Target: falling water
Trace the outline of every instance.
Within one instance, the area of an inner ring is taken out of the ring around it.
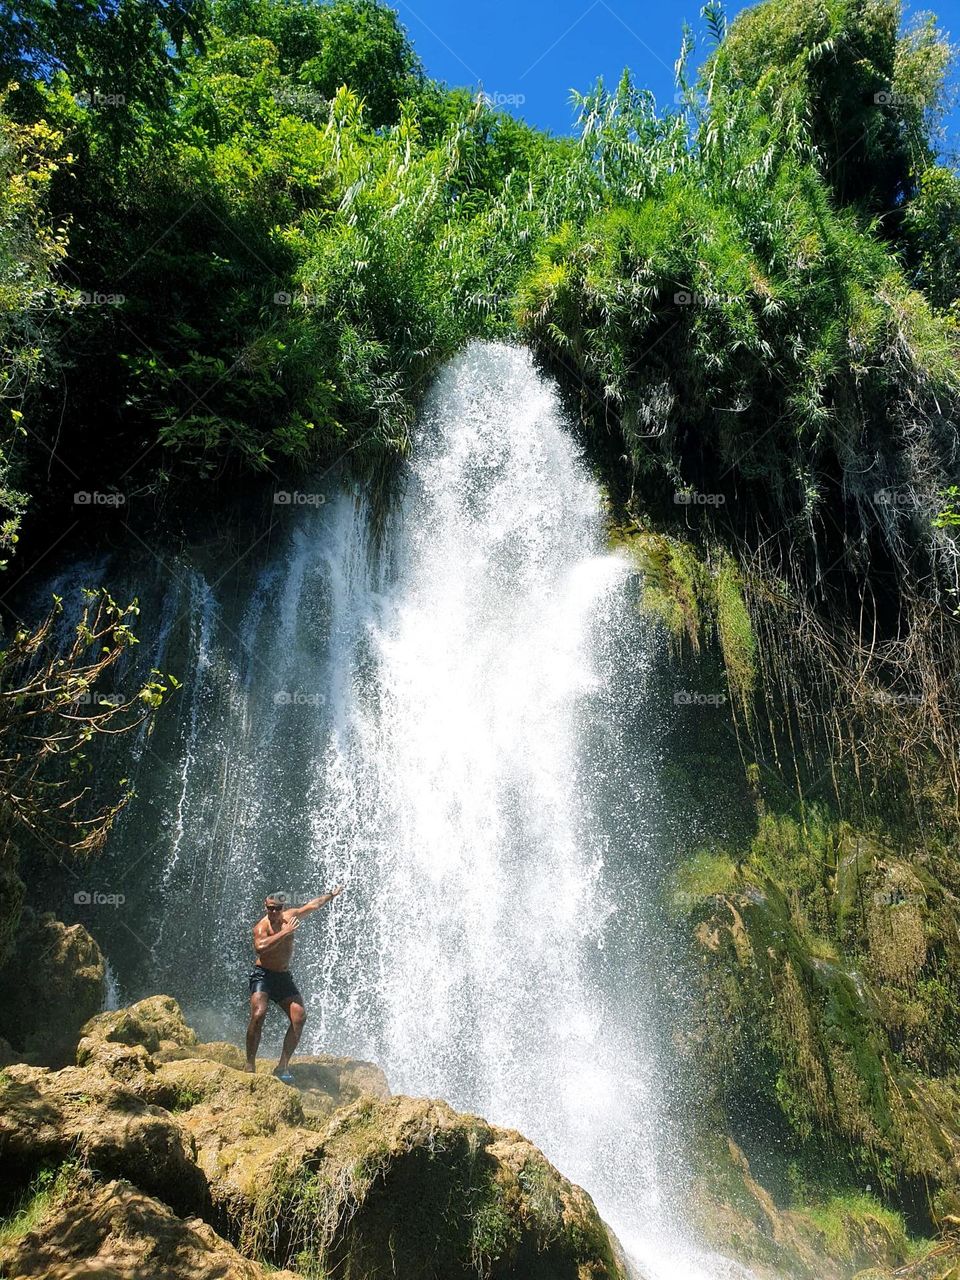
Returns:
[[[153,604],[151,660],[185,681],[175,710],[164,711],[157,736],[135,747],[140,801],[124,815],[100,874],[128,897],[124,911],[91,924],[112,955],[125,993],[170,990],[205,1033],[239,1034],[249,931],[267,889],[308,896],[342,880],[345,896],[299,932],[294,966],[310,1009],[304,1048],[357,1054],[381,1062],[395,1091],[435,1096],[525,1133],[569,1177],[589,1190],[649,1280],[733,1275],[724,1262],[695,1252],[681,1220],[682,1171],[672,1124],[655,997],[660,866],[654,837],[661,800],[656,737],[648,711],[648,674],[657,642],[632,607],[631,564],[605,546],[602,497],[562,419],[554,389],[521,348],[474,343],[445,369],[428,398],[403,500],[378,541],[357,495],[319,492],[291,515],[288,540],[277,542],[239,594],[219,587],[225,575],[199,557],[162,558]]]

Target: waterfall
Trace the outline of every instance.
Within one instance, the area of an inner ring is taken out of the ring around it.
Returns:
[[[648,1280],[741,1274],[689,1244],[681,1207],[684,1176],[669,1106],[669,1053],[660,1041],[657,1005],[661,863],[654,838],[661,801],[659,755],[647,680],[658,640],[635,611],[631,564],[606,546],[602,495],[563,420],[555,389],[521,348],[475,342],[445,368],[427,398],[402,500],[376,541],[360,496],[330,487],[290,514],[285,533],[230,592],[202,554],[163,559],[152,596],[134,571],[154,665],[176,672],[185,686],[149,741],[137,740],[133,770],[141,800],[123,815],[99,873],[104,887],[125,893],[124,907],[90,924],[109,952],[125,993],[171,992],[204,1034],[241,1035],[251,928],[267,891],[284,890],[302,900],[342,881],[345,895],[299,930],[293,967],[309,1006],[303,1050],[352,1053],[381,1063],[395,1092],[435,1096],[527,1135],[569,1178],[588,1189]],[[123,592],[108,565],[103,571],[118,597]]]

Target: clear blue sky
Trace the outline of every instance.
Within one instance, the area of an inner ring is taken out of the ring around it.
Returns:
[[[480,86],[505,109],[557,134],[571,131],[573,119],[568,97],[572,87],[585,92],[601,74],[608,84],[615,85],[625,65],[630,68],[638,85],[652,89],[659,105],[674,102],[673,66],[680,46],[682,25],[685,18],[698,35],[698,51],[708,51],[700,15],[701,0],[485,0],[480,4],[452,0],[388,0],[398,12],[429,75],[453,85]],[[908,1],[908,10],[933,9],[956,40],[960,37],[960,0]],[[728,20],[747,5],[731,0],[726,7]],[[960,114],[954,110],[950,123],[954,135],[960,130]]]

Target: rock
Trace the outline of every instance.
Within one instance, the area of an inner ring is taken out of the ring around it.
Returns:
[[[56,1068],[72,1061],[82,1025],[103,1005],[106,963],[98,945],[82,925],[67,926],[49,914],[37,916],[24,909],[11,954],[0,973],[0,988],[5,992],[0,1007],[0,1032],[24,1059]]]
[[[197,1045],[197,1034],[186,1024],[178,1004],[172,997],[160,995],[145,999],[126,1008],[104,1012],[90,1019],[82,1029],[83,1040],[79,1052],[89,1056],[95,1053],[93,1043],[97,1041],[131,1046],[140,1044],[151,1054],[192,1049]]]
[[[125,1181],[112,1181],[99,1188],[83,1183],[70,1195],[50,1208],[37,1226],[0,1247],[0,1272],[11,1279],[36,1276],[37,1280],[128,1280],[209,1280],[268,1280],[264,1268],[245,1258],[198,1218],[180,1219],[164,1205]],[[271,1271],[269,1280],[298,1280],[293,1273]]]
[[[191,1046],[174,1046],[168,1045],[159,1049],[155,1054],[157,1061],[170,1061],[191,1058],[200,1058],[221,1063],[237,1070],[245,1070],[245,1053],[237,1046],[226,1041],[196,1043]]]
[[[586,1192],[565,1180],[525,1138],[428,1099],[392,1098],[382,1072],[371,1064],[326,1055],[294,1061],[294,1074],[303,1092],[274,1079],[267,1063],[255,1074],[235,1069],[230,1045],[197,1045],[174,1000],[158,996],[130,1008],[100,1015],[85,1025],[76,1067],[53,1072],[19,1064],[0,1073],[0,1190],[8,1200],[41,1169],[75,1158],[105,1178],[125,1179],[138,1189],[112,1190],[54,1230],[55,1245],[46,1226],[24,1255],[25,1275],[39,1274],[55,1257],[70,1269],[50,1275],[151,1276],[129,1261],[150,1237],[143,1206],[144,1193],[226,1230],[245,1256],[318,1274],[414,1280],[429,1276],[460,1280],[626,1280],[623,1258]],[[156,1275],[207,1277],[218,1270],[182,1270],[161,1239],[143,1267],[157,1266]],[[218,1243],[192,1223],[189,1250]],[[222,1274],[247,1277],[232,1256]],[[130,1221],[130,1255],[123,1253],[124,1223]],[[151,1201],[150,1214],[167,1212]]]
[[[565,1180],[522,1135],[458,1114],[442,1101],[396,1097],[382,1100],[366,1098],[336,1113],[324,1133],[280,1153],[256,1182],[256,1201],[244,1210],[240,1236],[248,1250],[284,1266],[295,1260],[303,1269],[364,1276],[366,1280],[436,1275],[448,1280],[469,1280],[478,1273],[495,1280],[626,1280],[618,1249],[586,1192]]]
[[[372,1063],[329,1055],[315,1055],[295,1058],[289,1067],[304,1110],[314,1121],[330,1115],[334,1110],[354,1102],[364,1095],[382,1099],[390,1096],[390,1089],[385,1075],[379,1067]],[[258,1063],[258,1071],[271,1072],[276,1064],[272,1062]]]
[[[748,1263],[755,1277],[773,1280],[788,1274],[798,1280],[845,1280],[865,1268],[876,1269],[878,1276],[902,1276],[899,1268],[914,1251],[902,1219],[865,1194],[831,1198],[827,1193],[822,1203],[783,1209],[754,1177],[747,1158],[732,1139],[716,1139],[699,1153],[702,1167],[694,1182],[690,1215],[706,1239],[718,1249],[734,1253],[739,1260]]]
[[[194,1149],[173,1115],[144,1101],[123,1083],[109,1076],[102,1068],[68,1068],[55,1072],[22,1064],[8,1067],[0,1074],[0,1188],[9,1196],[27,1185],[42,1166],[54,1166],[70,1158],[80,1158],[95,1171],[108,1177],[125,1177],[150,1194],[155,1194],[178,1211],[205,1212],[210,1202],[206,1181],[196,1163]]]

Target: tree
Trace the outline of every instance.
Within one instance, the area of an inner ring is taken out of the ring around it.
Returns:
[[[128,693],[104,692],[101,683],[137,641],[130,624],[139,611],[136,601],[125,607],[119,607],[105,591],[86,591],[86,602],[69,646],[61,653],[54,643],[55,625],[63,610],[59,597],[44,620],[35,629],[18,629],[0,654],[0,838],[31,837],[41,845],[84,855],[100,850],[115,819],[134,793],[123,783],[118,798],[107,803],[95,798],[87,774],[86,747],[94,738],[125,734],[148,720],[177,680],[154,671],[149,679]]]
[[[376,129],[399,120],[399,103],[423,82],[423,71],[395,12],[377,0],[337,0],[322,5],[294,0],[223,0],[215,8],[215,21],[228,35],[259,35],[268,38],[277,48],[280,70],[325,99],[332,100],[337,90],[344,85],[363,100],[367,119]]]
[[[923,169],[931,162],[930,130],[944,101],[944,83],[953,51],[931,17],[901,33],[902,5],[897,0],[769,0],[737,15],[706,67],[704,85],[744,89],[756,95],[772,116],[789,116],[803,123],[819,157],[821,170],[842,203],[857,204],[870,214],[888,214],[913,195]]]

